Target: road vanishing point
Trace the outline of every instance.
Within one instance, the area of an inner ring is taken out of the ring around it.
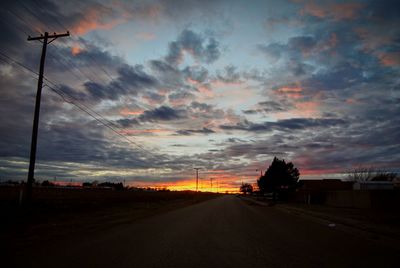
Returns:
[[[398,247],[391,246],[383,241],[333,228],[324,223],[283,211],[275,207],[261,206],[247,202],[235,196],[224,196],[204,202],[138,220],[132,223],[115,226],[105,230],[93,237],[85,237],[75,238],[68,242],[62,241],[50,246],[36,247],[28,252],[15,256],[10,267],[185,267],[352,267],[398,267],[400,252]]]

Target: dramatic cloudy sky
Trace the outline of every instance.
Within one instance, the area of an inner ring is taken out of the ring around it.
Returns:
[[[64,181],[119,180],[124,179],[132,185],[172,185],[189,188],[193,186],[194,167],[201,167],[202,187],[208,187],[209,177],[219,181],[221,187],[236,187],[242,181],[254,182],[257,175],[256,169],[266,169],[274,156],[291,161],[300,169],[302,178],[330,178],[360,165],[400,171],[400,9],[398,1],[307,1],[303,0],[237,1],[125,1],[121,0],[107,1],[1,0],[0,19],[1,40],[0,48],[0,179],[26,179],[27,173],[37,76],[26,68],[37,73],[41,50],[41,42],[26,40],[28,35],[36,36],[45,31],[61,33],[70,30],[71,37],[60,38],[49,44],[46,62],[38,145],[36,177],[40,179],[57,178]]]

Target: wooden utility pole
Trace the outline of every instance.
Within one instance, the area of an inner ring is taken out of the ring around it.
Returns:
[[[45,34],[38,37],[34,37],[28,36],[28,41],[32,41],[37,40],[42,42],[42,51],[40,63],[39,75],[37,89],[34,117],[33,122],[32,139],[31,143],[30,160],[26,191],[26,202],[30,203],[32,196],[32,187],[34,179],[35,162],[36,158],[38,129],[40,109],[41,100],[41,96],[43,81],[44,68],[46,53],[47,45],[54,41],[56,39],[60,37],[65,37],[70,35],[69,32],[62,34],[55,34],[50,35],[46,31]]]
[[[198,170],[201,168],[194,168],[195,171],[196,169],[196,192],[198,192]]]

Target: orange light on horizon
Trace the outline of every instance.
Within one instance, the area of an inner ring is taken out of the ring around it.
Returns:
[[[196,191],[196,185],[195,178],[190,179],[172,182],[157,182],[153,183],[143,182],[136,182],[128,185],[134,187],[148,188],[167,189],[173,191]],[[233,193],[239,193],[239,187],[233,184],[228,182],[224,179],[214,180],[213,183],[213,188],[209,180],[200,179],[199,184],[198,191],[201,192],[226,193],[226,192]]]
[[[140,115],[145,111],[141,109],[136,109],[130,110],[126,108],[125,108],[121,110],[120,113],[120,114],[125,116],[130,115]]]

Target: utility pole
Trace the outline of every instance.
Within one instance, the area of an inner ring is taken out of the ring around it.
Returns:
[[[65,37],[70,35],[69,32],[62,34],[55,34],[50,35],[46,31],[45,34],[38,37],[34,37],[28,36],[27,41],[33,41],[37,40],[42,42],[42,51],[40,63],[39,75],[37,89],[34,117],[33,122],[32,139],[31,143],[30,160],[26,192],[26,199],[27,203],[30,203],[32,196],[32,187],[34,179],[34,174],[36,155],[37,143],[38,129],[40,108],[41,100],[41,96],[43,81],[44,68],[45,60],[47,45],[54,41],[56,39],[60,37]]]
[[[256,169],[256,171],[260,171],[260,177],[262,177],[262,170],[260,169],[261,170]]]
[[[196,169],[196,192],[198,192],[198,170],[201,168],[194,168],[195,171]]]
[[[210,180],[211,184],[211,193],[212,191],[213,183],[212,185],[213,178],[211,176]]]

